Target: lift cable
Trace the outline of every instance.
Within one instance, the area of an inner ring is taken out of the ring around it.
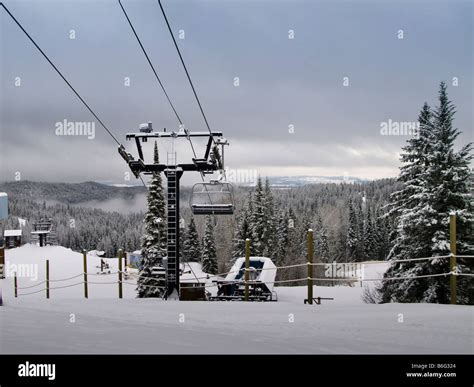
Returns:
[[[156,78],[168,101],[179,123],[185,132],[188,135],[188,131],[183,123],[166,90],[156,71],[154,66],[149,57],[147,52],[142,43],[125,9],[120,0],[117,0],[132,30],[134,35],[140,46]],[[191,137],[187,136],[187,138],[190,144],[194,157],[197,158],[197,156]],[[205,181],[204,174],[201,170],[200,173],[201,179],[204,184]],[[212,200],[206,186],[206,192],[208,195],[210,203],[212,204]],[[209,130],[211,134],[212,141],[215,142],[213,137],[208,124]],[[189,75],[188,74],[188,78],[191,82]]]
[[[113,134],[93,110],[81,96],[56,66],[31,36],[14,16],[2,2],[0,4],[7,13],[38,50],[64,81],[88,110],[97,120],[100,124],[116,143],[120,146],[122,145]],[[140,175],[140,178],[146,189],[147,187],[143,180]]]
[[[49,58],[30,35],[23,27],[20,23],[11,13],[3,3],[0,4],[5,10],[8,14],[24,33],[44,57],[70,88],[89,111],[98,121],[101,125],[113,139],[118,145],[122,145],[102,121],[92,109],[85,101],[70,83],[61,72]]]
[[[214,138],[208,121],[199,98],[184,60],[174,35],[165,11],[162,5],[161,0],[157,0],[158,4],[160,8],[168,29],[181,62],[194,95],[210,135],[210,137],[214,145],[217,146],[217,143]],[[226,181],[226,173],[224,168],[221,171],[224,178]],[[210,200],[210,195],[206,187],[206,191]],[[215,223],[216,221],[215,213],[213,212]],[[203,182],[204,184],[204,177],[201,175]]]
[[[129,17],[120,0],[118,2],[128,22],[128,23],[132,30],[134,35],[138,42],[155,76],[165,95],[167,100],[171,107],[180,125],[184,125],[174,106],[166,90],[155,69],[136,31]]]
[[[132,30],[134,35],[140,46],[159,84],[165,95],[167,100],[173,111],[179,123],[187,135],[188,132],[171,100],[163,84],[158,75],[156,70],[147,53],[127,13],[120,0],[118,2],[128,22],[128,23]],[[188,137],[193,153],[194,157],[197,158],[197,155],[194,146],[190,137]]]
[[[216,144],[216,142],[213,137],[211,129],[207,119],[196,91],[185,63],[180,50],[173,33],[169,22],[164,9],[161,3],[161,0],[157,0],[163,15],[164,19],[166,23],[176,49],[180,59],[191,87],[200,110],[206,125],[210,133],[213,143]]]
[[[199,98],[184,60],[174,35],[165,11],[161,3],[161,0],[157,0],[158,3],[172,39],[187,77],[200,110],[206,125],[211,137],[213,143],[217,146],[217,143],[214,138],[212,134],[212,130],[211,129]],[[227,179],[225,169],[221,169],[222,175],[226,181]]]

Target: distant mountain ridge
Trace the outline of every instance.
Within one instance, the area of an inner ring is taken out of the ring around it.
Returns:
[[[80,183],[60,183],[26,181],[10,182],[0,183],[0,192],[5,192],[10,195],[19,198],[28,198],[36,201],[57,202],[73,205],[91,201],[104,201],[117,198],[122,199],[132,199],[138,194],[142,194],[146,193],[145,187],[138,185],[114,184],[107,184],[91,181]],[[274,176],[269,178],[271,186],[275,188],[296,188],[314,184],[349,183],[364,183],[369,181],[357,178],[340,176],[329,177],[318,176]],[[183,200],[187,198],[190,191],[190,187],[182,187],[181,191]],[[240,184],[233,184],[237,186]]]
[[[39,200],[56,201],[67,204],[75,204],[95,200],[101,201],[113,198],[120,198],[129,199],[140,193],[145,193],[145,189],[143,186],[123,187],[119,187],[92,182],[74,183],[57,183],[26,181],[10,182],[0,183],[0,191],[19,198],[23,197],[35,200]]]
[[[368,180],[355,177],[345,176],[307,176],[274,176],[268,178],[271,185],[275,187],[299,187],[311,184],[318,184],[341,183],[346,183],[350,184],[355,183],[362,183],[370,181]]]

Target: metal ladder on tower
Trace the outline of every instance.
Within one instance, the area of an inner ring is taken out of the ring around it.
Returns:
[[[171,296],[176,290],[179,298],[179,267],[178,246],[179,242],[178,227],[178,221],[177,217],[179,209],[179,194],[178,190],[179,184],[179,177],[176,165],[176,152],[168,153],[166,174],[167,178],[167,287],[167,297]]]

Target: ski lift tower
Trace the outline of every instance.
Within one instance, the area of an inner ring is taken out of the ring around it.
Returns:
[[[135,159],[122,145],[117,149],[122,157],[126,161],[135,177],[139,178],[141,173],[149,175],[163,172],[167,179],[167,254],[166,287],[165,297],[171,296],[176,291],[179,298],[180,290],[180,269],[179,246],[179,221],[180,217],[179,196],[180,178],[184,172],[198,172],[203,175],[224,169],[219,151],[219,146],[229,145],[222,137],[223,133],[219,131],[211,132],[191,132],[184,130],[167,132],[165,128],[163,132],[153,132],[152,122],[141,124],[138,133],[126,133],[126,140],[135,140],[139,159]],[[191,163],[183,164],[176,164],[176,155],[171,155],[165,164],[146,163],[143,154],[142,144],[150,139],[170,138],[175,139],[185,139],[190,140],[197,137],[208,138],[205,152],[203,158],[192,158]],[[209,213],[214,214],[211,208]]]

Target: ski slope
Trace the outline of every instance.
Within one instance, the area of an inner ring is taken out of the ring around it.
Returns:
[[[474,353],[473,331],[474,311],[472,307],[462,306],[419,304],[399,304],[367,305],[361,301],[362,287],[314,287],[314,296],[334,297],[334,301],[327,301],[320,305],[304,305],[303,300],[306,296],[306,287],[276,287],[280,301],[267,303],[221,302],[185,302],[135,298],[135,286],[124,286],[124,299],[118,299],[118,285],[106,283],[117,281],[117,275],[88,276],[94,284],[89,284],[89,299],[83,299],[83,285],[51,290],[51,298],[47,300],[44,292],[16,298],[13,295],[13,278],[0,279],[4,304],[0,308],[0,353],[184,353],[189,354],[238,353]],[[19,286],[31,286],[44,280],[45,259],[50,259],[50,276],[51,280],[69,277],[82,273],[82,255],[62,247],[39,247],[28,245],[6,251],[7,265],[19,264],[38,265],[38,279],[19,278]],[[372,278],[383,273],[387,264],[367,265],[365,276]],[[100,264],[100,258],[88,255],[88,272],[96,273]],[[67,286],[81,281],[82,277],[59,282],[50,286]],[[109,259],[110,271],[117,272],[117,260]],[[198,264],[193,264],[193,269],[200,278],[203,274]],[[41,286],[23,291],[41,290]]]

